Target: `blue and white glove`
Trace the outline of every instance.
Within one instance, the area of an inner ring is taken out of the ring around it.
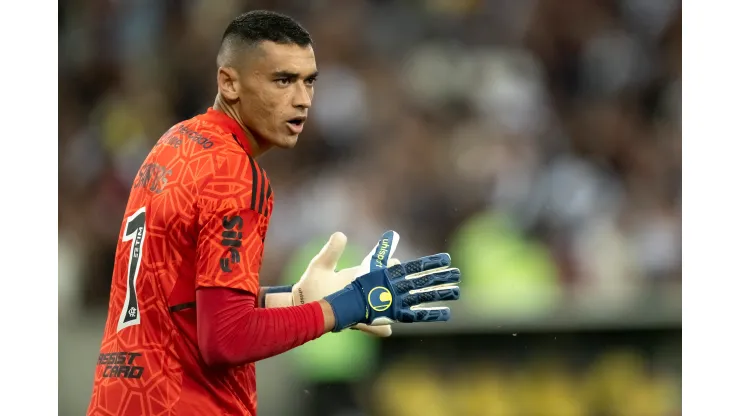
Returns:
[[[442,322],[450,319],[450,309],[446,307],[423,307],[422,304],[443,301],[453,301],[459,299],[459,287],[455,285],[460,282],[460,271],[456,268],[450,268],[451,259],[448,253],[442,253],[387,267],[387,259],[384,251],[398,243],[398,234],[389,230],[382,237],[374,255],[370,258],[369,271],[359,276],[349,285],[325,298],[332,307],[336,320],[334,333],[358,324],[385,325],[397,322],[409,323],[420,322]],[[387,247],[382,241],[388,241]]]
[[[341,232],[333,233],[328,241],[321,250],[311,261],[298,282],[285,293],[279,293],[268,294],[265,299],[265,307],[274,307],[300,305],[319,300],[342,289],[357,278],[371,271],[391,265],[400,264],[400,260],[391,258],[397,247],[399,240],[398,234],[392,232],[385,233],[363,260],[360,265],[340,270],[336,270],[338,262],[345,248],[348,238]],[[388,337],[393,333],[390,325],[367,326],[364,323],[351,327],[379,337]]]

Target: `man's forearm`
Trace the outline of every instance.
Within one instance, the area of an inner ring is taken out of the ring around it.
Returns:
[[[197,290],[198,345],[202,356],[206,364],[214,366],[235,366],[257,361],[280,354],[319,337],[335,328],[334,312],[326,301],[312,302],[304,305],[267,309],[255,307],[256,297],[250,293],[224,288],[202,288]]]
[[[291,290],[292,292],[292,285],[287,285],[285,286],[266,286],[260,288],[258,307],[261,308],[271,308],[293,306]]]

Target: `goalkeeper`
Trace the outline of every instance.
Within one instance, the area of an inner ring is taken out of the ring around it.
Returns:
[[[274,197],[270,181],[255,159],[272,148],[292,148],[303,128],[313,96],[313,87],[318,75],[310,35],[291,18],[271,12],[257,11],[238,16],[225,30],[217,60],[217,95],[212,108],[167,130],[142,165],[132,186],[120,231],[113,272],[108,313],[95,375],[88,415],[256,415],[257,409],[255,362],[282,353],[327,333],[356,328],[383,336],[390,335],[389,323],[448,321],[448,307],[423,308],[421,303],[458,299],[459,270],[450,267],[450,257],[444,253],[399,264],[388,264],[398,242],[398,234],[388,231],[359,267],[335,272],[336,264],[347,240],[342,233],[335,234],[312,262],[298,283],[291,288],[265,288],[260,285],[259,273]]]

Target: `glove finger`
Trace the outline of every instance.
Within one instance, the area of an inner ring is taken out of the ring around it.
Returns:
[[[410,275],[403,278],[395,279],[391,279],[391,285],[394,291],[398,295],[410,292],[409,291],[421,289],[443,285],[447,285],[459,283],[461,275],[460,270],[456,268],[446,269],[434,271],[424,274]],[[392,271],[389,268],[389,273]]]
[[[401,308],[407,308],[422,304],[434,302],[454,301],[459,299],[460,293],[459,287],[455,286],[440,286],[436,287],[431,287],[412,292],[402,297],[401,302]]]
[[[449,253],[440,253],[434,255],[422,257],[418,259],[403,263],[399,265],[388,268],[388,276],[391,281],[399,279],[403,277],[412,277],[423,274],[425,272],[437,269],[449,267],[451,263],[451,259]]]
[[[356,329],[375,336],[380,337],[388,337],[392,335],[392,330],[391,325],[385,325],[371,326],[364,324],[358,324],[351,329]]]
[[[378,242],[368,255],[365,258],[361,264],[360,273],[365,274],[372,271],[388,267],[388,264],[398,245],[400,238],[399,234],[394,231],[389,230],[382,235]]]
[[[341,232],[336,232],[330,236],[328,241],[319,253],[315,256],[311,262],[311,266],[318,267],[330,270],[335,270],[338,262],[346,246],[347,240],[346,235]]]
[[[401,310],[398,322],[408,323],[423,322],[444,322],[449,320],[451,316],[450,308],[445,307],[438,307],[420,308],[409,308]]]

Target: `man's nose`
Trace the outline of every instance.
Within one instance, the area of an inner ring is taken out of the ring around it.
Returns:
[[[307,109],[311,107],[312,97],[309,88],[301,83],[296,83],[297,86],[294,94],[293,101],[293,106],[297,108]]]

